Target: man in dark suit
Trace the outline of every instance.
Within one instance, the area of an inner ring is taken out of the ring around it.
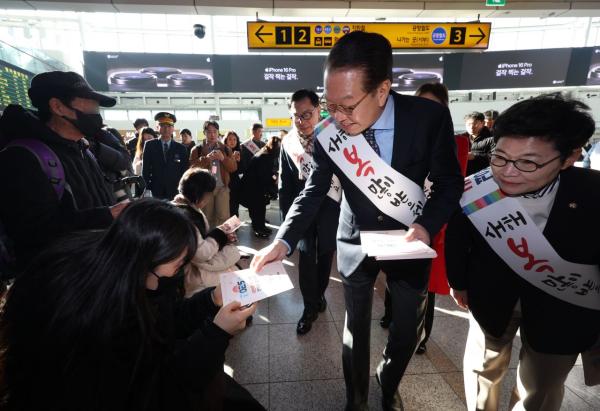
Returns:
[[[257,153],[259,149],[263,148],[266,142],[262,141],[263,128],[262,124],[258,123],[254,123],[252,127],[252,138],[248,140],[241,144],[241,159],[238,168],[241,174],[245,172],[248,167],[253,156]]]
[[[553,411],[560,409],[564,393],[564,383],[579,354],[591,348],[600,339],[600,305],[583,304],[585,298],[600,301],[600,244],[597,239],[600,223],[597,213],[600,206],[600,172],[572,167],[579,155],[582,147],[594,132],[595,124],[583,103],[554,96],[543,96],[515,104],[498,117],[494,126],[496,146],[490,161],[492,169],[483,171],[467,182],[463,203],[471,190],[490,176],[506,198],[494,207],[502,218],[491,218],[491,210],[484,206],[474,211],[467,205],[450,219],[446,234],[447,272],[452,294],[459,306],[470,309],[470,328],[464,362],[466,400],[469,410],[498,410],[501,383],[509,365],[513,340],[519,328],[522,344],[518,374],[516,409]],[[570,263],[587,265],[590,271],[580,274],[574,269],[557,262],[561,258]],[[520,245],[505,253],[515,237]],[[476,220],[474,215],[486,211],[484,220]],[[481,198],[489,192],[487,188],[472,198]],[[521,207],[525,220],[519,217],[515,207]],[[551,248],[560,256],[551,260]],[[524,258],[516,263],[511,254]],[[583,278],[584,274],[592,277],[589,281]],[[489,231],[486,222],[491,220]]]
[[[299,253],[299,262],[298,267],[300,288],[304,303],[304,310],[295,330],[301,335],[309,332],[320,311],[325,312],[327,304],[324,293],[328,285],[336,243],[335,239],[339,219],[341,192],[337,178],[334,183],[339,189],[331,191],[331,195],[324,199],[316,219],[306,231],[304,236],[298,245]],[[288,133],[282,144],[280,160],[279,200],[281,214],[283,220],[295,199],[299,196],[304,187],[313,164],[311,160],[315,142],[314,138],[315,128],[320,119],[319,98],[314,91],[302,89],[295,92],[291,98],[290,109],[295,127]]]
[[[366,139],[381,160],[422,189],[426,176],[432,181],[432,193],[420,216],[408,227],[379,209],[366,194],[355,185],[356,176],[347,176],[336,164],[319,141],[315,145],[313,156],[316,165],[302,193],[291,207],[277,235],[277,240],[257,254],[252,263],[253,268],[260,269],[265,263],[283,258],[293,250],[306,229],[315,218],[328,191],[333,173],[339,177],[344,193],[337,236],[338,266],[344,286],[346,313],[344,336],[343,362],[347,399],[346,410],[367,410],[368,405],[371,311],[374,282],[380,270],[385,272],[393,303],[389,339],[376,375],[383,391],[383,406],[384,410],[403,409],[398,387],[409,361],[422,337],[430,260],[377,261],[363,252],[360,239],[360,230],[379,230],[408,229],[406,240],[420,240],[428,244],[457,207],[463,183],[455,151],[452,122],[448,109],[430,100],[397,94],[391,91],[392,69],[391,44],[381,35],[356,31],[343,36],[332,49],[326,61],[324,105],[339,127],[352,139]]]
[[[470,143],[470,148],[468,156],[467,171],[467,175],[473,174],[489,166],[489,156],[494,146],[492,135],[489,129],[484,124],[485,117],[483,113],[479,112],[473,112],[465,116],[465,122],[466,134],[468,135]]]
[[[179,143],[174,141],[172,137],[176,120],[175,115],[165,112],[161,112],[154,116],[159,125],[160,139],[152,140],[146,142],[144,149],[142,168],[142,175],[146,183],[149,190],[151,190],[153,197],[167,199],[173,199],[178,192],[178,184],[181,177],[188,168],[189,160],[186,147]]]

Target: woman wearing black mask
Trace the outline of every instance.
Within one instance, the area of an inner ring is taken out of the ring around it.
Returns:
[[[0,322],[0,409],[7,410],[145,410],[263,409],[247,392],[223,374],[224,352],[232,335],[244,328],[246,318],[255,311],[255,306],[243,310],[237,302],[223,307],[220,287],[205,289],[187,300],[182,297],[183,267],[195,253],[197,239],[193,225],[175,206],[153,199],[144,199],[128,207],[106,232],[66,239],[40,256],[11,288]]]

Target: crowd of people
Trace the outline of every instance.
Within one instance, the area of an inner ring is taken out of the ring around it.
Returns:
[[[262,141],[263,125],[253,124],[252,137],[243,143],[235,131],[221,131],[218,122],[209,119],[202,126],[204,139],[196,143],[189,129],[180,130],[180,143],[173,137],[177,118],[170,112],[157,113],[154,128],[144,118],[134,121],[135,137],[125,143],[117,131],[106,126],[98,109],[116,105],[114,98],[95,92],[80,75],[70,72],[45,72],[34,77],[28,93],[35,111],[11,104],[0,117],[0,171],[7,177],[0,187],[0,267],[3,282],[9,283],[0,316],[0,408],[10,410],[125,410],[264,410],[252,395],[222,370],[229,340],[248,326],[257,305],[224,304],[218,276],[235,268],[240,259],[237,237],[222,224],[246,206],[256,238],[272,237],[266,218],[266,206],[277,198],[283,222],[272,243],[255,254],[250,267],[258,271],[265,265],[299,251],[299,284],[304,306],[295,331],[304,336],[327,306],[325,294],[336,253],[346,308],[342,356],[346,393],[345,410],[368,410],[371,310],[375,278],[383,271],[386,279],[385,314],[380,323],[390,334],[375,376],[382,392],[382,410],[404,409],[398,388],[413,354],[424,354],[432,328],[436,294],[451,294],[458,305],[468,310],[470,327],[464,361],[465,394],[468,410],[498,410],[500,385],[509,365],[512,343],[519,328],[522,345],[511,408],[531,410],[560,410],[567,375],[581,352],[592,382],[598,384],[598,347],[600,343],[600,251],[594,238],[600,227],[594,214],[600,205],[600,195],[590,188],[600,183],[598,171],[573,167],[596,128],[586,105],[554,94],[516,103],[505,111],[470,112],[464,119],[466,134],[455,134],[449,109],[448,91],[443,84],[424,84],[412,97],[392,91],[392,55],[389,41],[377,34],[355,31],[342,37],[329,52],[324,71],[325,94],[320,98],[313,90],[296,90],[289,99],[293,128]],[[405,241],[419,240],[437,250],[436,259],[377,260],[364,254],[360,231],[406,229]],[[598,150],[596,145],[587,151],[593,162]]]

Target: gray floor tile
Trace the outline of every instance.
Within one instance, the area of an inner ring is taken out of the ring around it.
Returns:
[[[516,369],[509,369],[503,379],[502,384],[501,392],[500,396],[499,407],[500,410],[508,410],[508,405],[509,405],[513,390],[516,384]]]
[[[268,383],[262,383],[260,384],[244,384],[243,386],[251,393],[254,398],[258,401],[267,409],[269,409],[269,388],[270,388]]]
[[[265,299],[257,302],[257,308],[253,316],[252,325],[264,325],[270,322],[268,318],[269,308],[269,299]]]
[[[462,401],[456,394],[449,384],[447,384],[440,374],[425,374],[421,375],[406,375],[402,380],[400,387],[400,393],[403,399],[404,407],[406,411],[423,411],[427,410],[452,411],[461,411],[467,409]]]
[[[584,400],[568,388],[565,388],[565,395],[562,402],[560,410],[563,411],[596,411],[600,409],[597,404],[597,399],[596,401],[596,405],[592,405]]]
[[[345,391],[343,379],[327,379],[323,380],[303,381],[272,383],[270,385],[270,400],[269,402],[271,411],[336,411],[343,410],[345,403]]]
[[[427,350],[424,355],[430,360],[437,372],[454,372],[459,370],[454,363],[450,359],[441,349],[436,342],[431,339],[426,343]]]
[[[468,328],[468,320],[464,318],[453,316],[439,316],[434,318],[431,339],[435,342],[448,358],[453,362],[457,369],[462,370],[463,366],[462,363],[463,359]]]
[[[465,399],[464,382],[463,373],[459,371],[454,372],[442,373],[440,375],[444,380],[452,389],[454,392],[460,399],[465,404]]]
[[[271,382],[339,378],[343,378],[341,357],[342,347],[337,331],[333,322],[315,322],[312,329],[308,334],[301,336],[296,335],[296,324],[274,324],[269,326],[269,377]]]
[[[459,313],[467,314],[467,310],[460,308],[454,301],[451,296],[447,295],[436,295],[435,302],[436,308],[434,314],[436,316],[459,315]]]
[[[271,297],[269,300],[269,312],[268,317],[271,324],[286,324],[297,323],[301,317],[304,309],[304,302],[299,287]],[[319,314],[316,322],[324,322],[333,321],[333,317],[328,309],[324,312]]]
[[[268,325],[261,325],[255,324],[245,330],[232,339],[226,353],[226,364],[233,369],[233,378],[241,384],[256,383],[265,383],[269,381],[269,363],[268,342],[269,334]]]
[[[600,410],[600,386],[590,387],[584,384],[583,366],[575,366],[571,371],[566,382],[566,386],[575,394],[580,397],[597,410]]]

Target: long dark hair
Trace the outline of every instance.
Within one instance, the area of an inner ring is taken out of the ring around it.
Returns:
[[[181,211],[169,203],[153,199],[142,199],[128,206],[106,232],[72,236],[60,241],[37,259],[15,282],[9,291],[0,324],[0,398],[6,398],[6,381],[1,381],[10,375],[28,353],[23,347],[34,347],[38,344],[51,343],[66,354],[65,365],[77,360],[77,352],[91,343],[100,345],[108,344],[125,327],[136,335],[140,344],[136,362],[141,358],[146,343],[158,334],[154,327],[155,320],[146,291],[146,279],[149,272],[160,265],[174,260],[186,252],[186,262],[191,259],[196,249],[197,241],[194,227]],[[38,342],[29,341],[33,336]]]

